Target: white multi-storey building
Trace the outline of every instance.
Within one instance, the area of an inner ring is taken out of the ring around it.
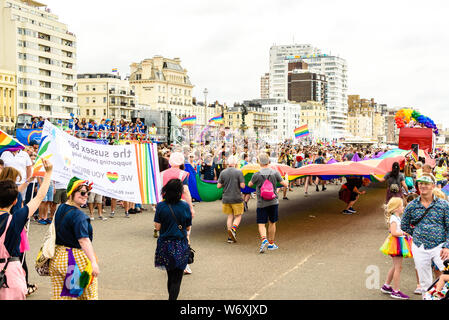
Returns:
[[[301,106],[297,103],[292,103],[282,99],[256,99],[248,101],[244,101],[244,104],[261,104],[263,111],[271,115],[271,135],[273,139],[277,139],[279,141],[283,141],[287,139],[295,139],[294,130],[300,126],[300,122]]]
[[[79,109],[77,105],[76,86],[76,38],[74,34],[68,31],[67,26],[63,23],[58,21],[58,16],[50,12],[46,5],[33,0],[0,0],[0,17],[1,21],[0,34],[0,68],[17,72],[17,114],[28,113],[37,116],[60,118],[70,118],[70,112],[79,115]]]
[[[291,60],[300,59],[307,63],[310,71],[320,73],[325,75],[327,80],[327,101],[324,102],[328,112],[328,121],[330,128],[330,138],[344,136],[346,127],[348,106],[347,105],[347,64],[345,60],[340,57],[322,54],[320,49],[306,44],[296,44],[292,45],[271,46],[270,50],[270,98],[288,99],[288,62]]]

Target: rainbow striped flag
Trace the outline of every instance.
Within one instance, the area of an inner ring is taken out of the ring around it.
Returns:
[[[162,182],[159,170],[158,157],[157,144],[143,143],[145,144],[135,144],[137,166],[137,170],[139,179],[139,187],[141,194],[142,204],[154,204],[162,201],[161,191],[162,187]]]
[[[308,124],[304,125],[295,129],[294,132],[295,134],[295,138],[299,138],[304,137],[310,134],[310,133],[308,129]]]
[[[418,160],[418,156],[413,150],[411,153],[411,156],[416,163]]]
[[[0,131],[0,154],[4,152],[5,151],[12,151],[23,150],[24,146],[19,142],[1,130]]]
[[[224,120],[222,115],[219,115],[214,117],[210,119],[209,120],[209,125],[212,122],[216,124],[224,124]]]
[[[112,71],[113,73],[117,73],[118,71],[118,69],[117,68],[113,68]]]
[[[181,119],[181,124],[182,126],[189,125],[195,125],[197,117],[195,116],[190,116],[192,117],[188,117]]]

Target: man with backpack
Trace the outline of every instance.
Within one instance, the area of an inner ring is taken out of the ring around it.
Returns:
[[[269,168],[270,159],[266,153],[262,153],[258,156],[258,160],[261,167],[260,171],[255,173],[248,185],[250,187],[256,186],[257,202],[257,220],[259,233],[261,238],[260,253],[264,253],[266,249],[271,250],[275,250],[279,247],[274,243],[276,228],[276,223],[278,220],[278,196],[276,191],[276,187],[278,183],[287,188],[289,183],[283,180],[279,172],[273,169]],[[268,240],[267,237],[267,232],[266,223],[268,223]]]

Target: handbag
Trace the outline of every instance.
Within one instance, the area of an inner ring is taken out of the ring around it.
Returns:
[[[54,218],[47,231],[44,237],[44,243],[40,249],[38,253],[37,257],[35,261],[35,269],[40,276],[50,276],[49,268],[50,260],[54,256],[55,252],[56,235],[55,218]],[[61,222],[59,226],[61,225],[67,213],[72,211],[77,208],[72,208],[64,213]]]
[[[188,264],[190,264],[194,263],[194,260],[195,250],[189,245],[188,251],[189,250]],[[168,205],[169,208],[175,220],[177,225],[178,225],[179,230],[183,230],[183,228],[181,224],[179,224],[178,220],[172,209],[170,205]]]
[[[6,262],[3,268],[0,272],[0,289],[5,288],[9,288],[7,281],[6,271],[11,258],[7,258],[9,259],[6,259]],[[9,216],[8,218],[4,220],[4,221],[0,227],[0,229],[8,222]],[[4,233],[6,233],[8,231],[5,229]],[[20,242],[20,236],[19,238],[19,242]],[[16,243],[17,246],[19,243]]]

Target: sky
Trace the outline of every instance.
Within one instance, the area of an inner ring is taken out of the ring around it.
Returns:
[[[348,67],[348,95],[355,94],[367,99],[374,98],[376,102],[387,104],[389,108],[397,107],[417,109],[445,128],[449,126],[449,62],[447,58],[449,50],[449,1],[443,0],[420,1],[412,0],[377,1],[327,0],[314,1],[292,0],[228,0],[224,1],[208,0],[188,0],[152,1],[132,0],[123,1],[111,0],[79,0],[75,2],[64,0],[43,0],[77,38],[77,53],[78,73],[109,73],[117,67],[122,78],[130,73],[129,64],[158,55],[170,58],[179,57],[194,86],[193,95],[197,100],[204,101],[204,88],[208,89],[207,102],[217,101],[229,105],[246,100],[260,98],[260,77],[269,70],[269,50],[272,45],[296,44],[310,44],[321,49],[325,53],[339,56],[347,60]]]

